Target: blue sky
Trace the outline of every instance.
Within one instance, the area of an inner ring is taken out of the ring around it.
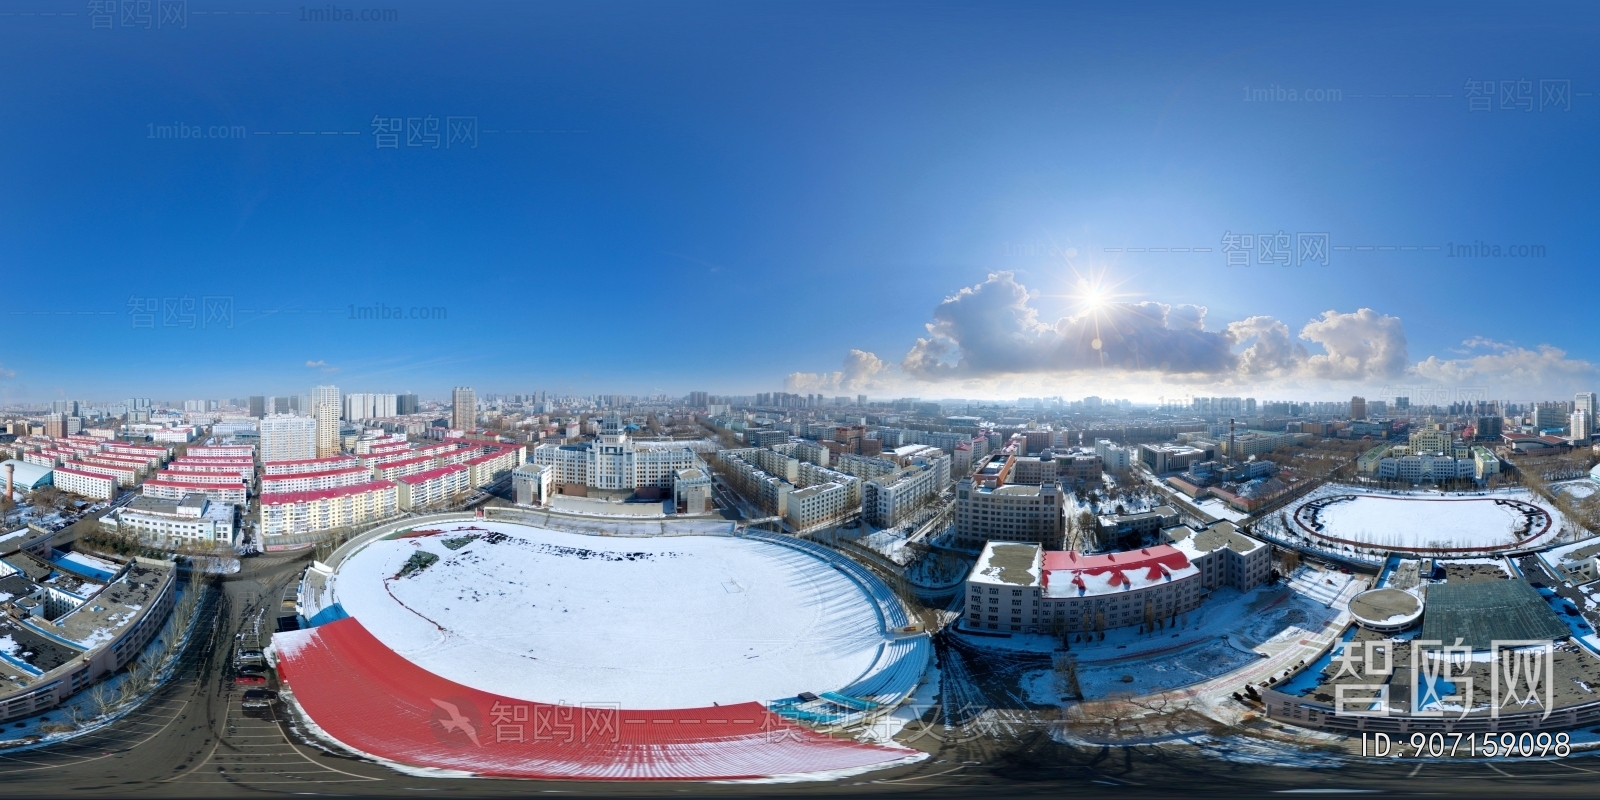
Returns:
[[[1258,5],[1117,7],[993,3],[523,3],[426,6],[377,0],[338,9],[394,9],[394,21],[304,22],[299,4],[185,2],[183,23],[97,18],[83,4],[17,1],[0,16],[0,186],[0,273],[9,276],[0,399],[229,396],[296,392],[329,380],[350,391],[611,392],[800,390],[918,396],[1112,395],[1151,399],[1194,392],[1330,398],[1411,385],[1474,386],[1513,400],[1599,387],[1591,313],[1600,75],[1592,55],[1600,14],[1592,5]],[[1327,233],[1328,265],[1228,266],[1224,233]],[[1542,258],[1450,257],[1442,248],[1474,242],[1543,248]],[[443,309],[444,319],[351,320],[352,305],[404,309]],[[373,118],[416,118],[419,137],[380,149]],[[1097,320],[1111,331],[1097,352],[1072,337]],[[1496,82],[1483,111],[1467,95],[1482,81]],[[157,127],[177,124],[206,138],[160,138]],[[1279,100],[1279,89],[1317,92],[1312,101]],[[1163,246],[1212,252],[1126,252]]]

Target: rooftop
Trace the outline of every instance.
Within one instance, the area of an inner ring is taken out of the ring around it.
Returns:
[[[1536,589],[1520,579],[1495,581],[1451,582],[1430,585],[1427,590],[1423,627],[1418,639],[1452,643],[1459,640],[1476,650],[1488,650],[1494,641],[1528,640],[1551,640],[1569,637],[1572,631],[1563,623]]]
[[[1042,559],[1040,546],[1035,544],[1019,543],[988,542],[970,574],[975,578],[980,576],[995,582],[1019,586],[1037,586],[1039,581]]]

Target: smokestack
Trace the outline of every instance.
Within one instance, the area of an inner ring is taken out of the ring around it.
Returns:
[[[1230,466],[1236,465],[1235,434],[1234,430],[1235,422],[1234,418],[1230,418],[1229,433],[1229,446],[1228,453]]]
[[[15,465],[9,463],[5,465],[6,472],[5,483],[5,498],[8,502],[12,499],[12,495],[14,483],[14,471]]]

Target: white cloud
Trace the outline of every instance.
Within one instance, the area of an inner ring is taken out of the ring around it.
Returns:
[[[1532,350],[1480,337],[1465,340],[1465,358],[1410,360],[1403,320],[1367,307],[1350,312],[1326,310],[1295,331],[1272,316],[1255,315],[1206,330],[1206,306],[1152,302],[1104,303],[1087,312],[1046,323],[1032,304],[1033,296],[1010,272],[997,272],[943,300],[933,311],[931,320],[898,365],[862,350],[851,350],[839,372],[791,373],[786,382],[791,392],[946,392],[969,396],[1114,393],[1143,396],[1279,391],[1318,396],[1373,391],[1397,381],[1478,386],[1501,398],[1526,386],[1561,390],[1600,377],[1600,368],[1546,344]]]
[[[1321,345],[1326,353],[1311,356],[1305,363],[1305,369],[1313,377],[1344,381],[1361,381],[1392,378],[1404,374],[1408,366],[1405,331],[1400,318],[1381,314],[1369,308],[1362,308],[1355,312],[1342,314],[1332,310],[1325,311],[1320,319],[1313,320],[1302,329],[1300,338]]]
[[[875,354],[857,349],[852,349],[845,358],[842,370],[828,373],[812,373],[796,372],[788,375],[785,382],[787,391],[805,393],[818,392],[822,393],[857,392],[886,388],[885,380],[893,370],[893,366],[882,361]]]

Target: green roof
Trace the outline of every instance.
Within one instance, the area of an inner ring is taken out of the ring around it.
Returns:
[[[1445,646],[1454,645],[1457,639],[1476,650],[1488,650],[1494,641],[1526,640],[1545,641],[1569,637],[1572,633],[1537,590],[1520,579],[1463,583],[1449,582],[1428,586],[1422,629],[1417,639],[1441,641]]]

